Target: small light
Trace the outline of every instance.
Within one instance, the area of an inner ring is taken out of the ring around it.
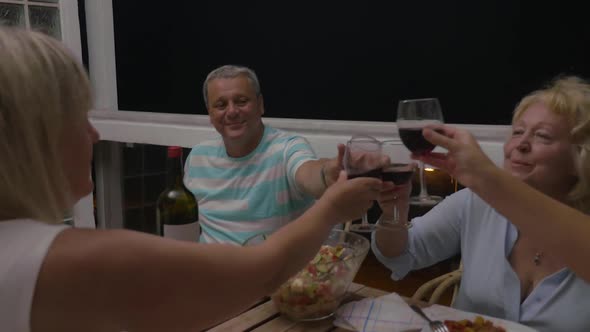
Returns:
[[[426,167],[428,168],[424,168],[425,171],[432,172],[434,171],[434,168]]]

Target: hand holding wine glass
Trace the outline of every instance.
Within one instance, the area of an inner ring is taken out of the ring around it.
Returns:
[[[408,199],[411,189],[411,179],[417,164],[410,159],[410,152],[403,146],[402,142],[395,140],[382,141],[382,154],[387,157],[388,163],[382,167],[382,179],[384,182],[384,186],[391,186],[394,188],[383,190],[378,200],[383,213],[379,221],[378,226],[383,227],[398,227],[402,226],[408,228],[412,227],[407,218],[408,210]],[[387,185],[386,182],[392,182],[394,185]]]
[[[397,112],[397,124],[400,138],[406,147],[416,155],[420,155],[428,153],[434,149],[435,145],[425,139],[422,134],[422,130],[425,126],[443,123],[443,117],[441,107],[437,98],[425,98],[423,99],[417,99],[403,100],[399,102]],[[424,163],[419,160],[420,168],[420,192],[418,196],[412,198],[411,204],[420,205],[435,205],[443,199],[439,196],[433,196],[428,194],[424,177]]]
[[[423,131],[425,138],[446,149],[447,153],[433,153],[426,155],[418,156],[419,159],[428,163],[446,172],[465,186],[472,187],[478,178],[477,173],[497,167],[494,163],[482,150],[480,146],[472,134],[466,130],[445,125],[428,127]]]
[[[358,135],[351,138],[346,145],[343,161],[343,165],[349,179],[360,177],[371,177],[381,179],[382,171],[382,167],[384,162],[381,150],[381,142],[371,136],[365,135]],[[350,229],[357,232],[373,232],[375,225],[368,223],[367,214],[365,213],[362,218],[362,224],[353,224]]]

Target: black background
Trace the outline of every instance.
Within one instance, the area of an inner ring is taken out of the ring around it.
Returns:
[[[520,98],[560,74],[576,74],[586,78],[590,77],[590,21],[580,3],[523,1],[346,1],[230,1],[210,0],[165,2],[152,0],[135,1],[113,0],[114,10],[119,108],[125,110],[199,114],[207,114],[201,93],[201,85],[208,72],[222,64],[242,64],[254,69],[260,78],[267,117],[379,121],[395,121],[395,109],[399,98],[439,97],[447,123],[508,124],[514,107]]]

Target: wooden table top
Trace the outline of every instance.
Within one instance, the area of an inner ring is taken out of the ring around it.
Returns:
[[[261,301],[247,311],[212,328],[206,331],[212,332],[241,331],[270,332],[277,332],[288,331],[293,332],[297,331],[322,332],[327,331],[338,332],[349,331],[332,325],[334,319],[330,318],[314,322],[294,322],[283,316],[277,311],[270,299],[266,299]],[[352,283],[349,288],[347,296],[343,302],[344,303],[361,299],[367,297],[376,297],[388,294],[388,292],[364,286],[356,283]]]

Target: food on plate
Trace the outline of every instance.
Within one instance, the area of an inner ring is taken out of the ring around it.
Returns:
[[[451,320],[445,320],[444,323],[448,328],[452,332],[507,332],[504,328],[494,325],[491,321],[485,319],[481,316],[476,316],[474,320],[468,320],[466,319],[457,321]]]
[[[348,285],[354,276],[355,270],[353,260],[349,260],[352,256],[352,250],[341,245],[322,245],[319,251],[303,270],[286,282],[273,294],[272,298],[279,311],[294,319],[318,319],[331,315],[337,308],[340,303]]]

